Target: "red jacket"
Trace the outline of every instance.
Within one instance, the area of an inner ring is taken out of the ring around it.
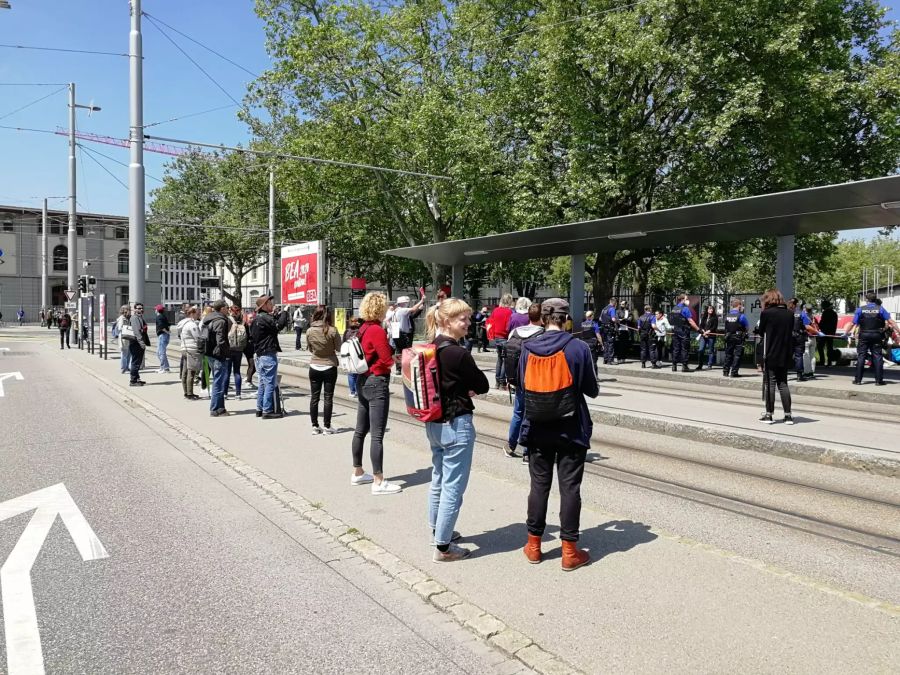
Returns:
[[[488,333],[488,338],[492,340],[495,339],[507,339],[509,334],[508,327],[509,320],[513,312],[512,308],[506,307],[496,307],[493,311],[487,321],[490,325]]]
[[[360,326],[359,335],[360,341],[366,360],[370,364],[369,375],[389,376],[394,363],[391,348],[385,331],[378,322],[367,321]]]

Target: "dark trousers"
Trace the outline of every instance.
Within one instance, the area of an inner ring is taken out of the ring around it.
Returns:
[[[67,328],[60,328],[60,343],[61,349],[65,347],[70,348],[70,330]]]
[[[655,365],[658,359],[656,338],[654,334],[641,332],[639,337],[640,341],[640,359],[642,363],[646,363],[648,360]]]
[[[580,489],[583,476],[587,450],[573,445],[561,445],[554,447],[530,448],[529,469],[531,484],[528,500],[527,527],[529,533],[538,536],[544,535],[549,496],[552,485],[554,463],[556,464],[560,496],[560,538],[565,541],[577,541],[580,533],[580,524],[581,500]]]
[[[295,327],[294,330],[296,335],[295,344],[295,350],[301,350],[302,346],[301,340],[303,329]]]
[[[675,328],[673,333],[672,342],[672,364],[682,364],[687,365],[689,359],[690,343],[690,328]]]
[[[144,348],[139,339],[131,339],[127,340],[130,358],[130,382],[136,382],[140,379],[139,374],[141,366],[143,362],[144,354]]]
[[[226,359],[229,371],[229,374],[225,382],[225,395],[229,393],[231,376],[233,375],[235,384],[236,393],[237,397],[241,395],[241,389],[242,381],[240,369],[242,363],[243,351],[230,351],[227,359]]]
[[[879,382],[883,381],[883,347],[881,334],[861,334],[858,341],[855,381],[861,381],[864,373],[867,355],[871,355],[871,358],[875,373],[875,381]]]
[[[820,365],[830,366],[832,361],[831,357],[831,353],[833,349],[834,338],[828,337],[819,338],[817,342],[817,349],[818,361]]]
[[[803,359],[805,352],[806,345],[805,341],[801,342],[794,341],[793,348],[793,354],[794,368],[799,378],[804,372],[804,366]]]
[[[397,338],[394,338],[394,352],[395,370],[398,375],[401,371],[402,357],[403,350],[412,346],[413,340],[413,334],[401,332]]]
[[[310,407],[310,418],[313,427],[318,427],[318,411],[321,392],[324,386],[324,426],[329,429],[331,425],[333,406],[333,399],[338,372],[336,366],[325,370],[317,370],[311,367],[308,372],[311,386]]]
[[[352,450],[353,464],[355,468],[362,467],[363,447],[365,438],[371,431],[370,452],[373,474],[383,474],[383,441],[389,410],[389,376],[360,375],[358,381],[358,401],[356,426],[352,442]]]
[[[505,359],[505,347],[507,340],[503,338],[494,339],[494,345],[496,349],[497,358],[495,368],[495,378],[497,386],[506,385],[507,383],[507,377]]]
[[[615,344],[617,332],[613,326],[605,326],[600,330],[603,338],[603,356],[604,364],[612,364],[615,358]]]
[[[766,411],[771,414],[774,413],[775,394],[776,387],[779,393],[783,410],[785,414],[790,414],[792,403],[791,396],[787,381],[788,368],[775,368],[767,367],[766,396]]]
[[[727,335],[725,339],[725,353],[723,370],[725,374],[729,374],[737,375],[738,373],[743,352],[744,341],[744,337],[736,335],[732,333]]]

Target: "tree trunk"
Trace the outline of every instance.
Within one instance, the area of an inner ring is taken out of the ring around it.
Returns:
[[[648,304],[647,291],[647,284],[648,282],[646,270],[639,264],[635,264],[632,282],[632,290],[633,294],[632,301],[632,307],[635,311],[639,311],[646,304]]]
[[[595,306],[601,305],[614,295],[614,286],[616,278],[620,270],[620,264],[616,259],[616,252],[603,252],[597,254],[597,260],[591,273],[591,277]]]

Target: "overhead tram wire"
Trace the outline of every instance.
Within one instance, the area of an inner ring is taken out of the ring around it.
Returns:
[[[145,129],[155,126],[181,120],[214,112],[235,107],[237,104],[232,103],[202,111],[183,115],[164,120],[159,121],[146,124],[142,127]]]
[[[152,22],[156,22],[165,26],[174,32],[204,49],[210,52],[234,66],[245,72],[253,78],[259,78],[258,74],[254,73],[240,64],[190,36],[182,32],[158,18],[151,15],[145,11],[142,11],[142,15]]]
[[[81,143],[77,143],[77,146],[87,151],[92,154],[98,155],[112,162],[127,168],[129,167],[129,165],[105,154],[100,152]],[[145,172],[146,176],[160,183],[165,183],[162,179],[156,177]]]
[[[246,153],[262,156],[299,161],[354,168],[401,175],[405,175],[438,180],[453,180],[449,176],[410,171],[342,161],[317,158],[270,151],[263,151],[216,144],[203,143],[195,141],[154,136],[145,134],[145,139],[168,142],[183,145]]]
[[[85,54],[129,57],[129,53],[121,53],[91,50],[86,50],[52,47],[34,46],[7,44],[0,44],[0,48],[23,49],[28,50],[49,51]]]
[[[16,83],[12,82],[10,83],[0,83],[0,86],[62,86],[68,86],[68,83]]]
[[[214,78],[196,61],[167,33],[154,21],[152,17],[146,16],[153,26],[198,69],[237,106],[241,106],[240,102],[235,98]]]
[[[69,85],[65,85],[58,89],[57,89],[50,93],[32,101],[24,105],[1,116],[0,117],[0,121],[7,118],[38,103],[59,93],[67,89]]]

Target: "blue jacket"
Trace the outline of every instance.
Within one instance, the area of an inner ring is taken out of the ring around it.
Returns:
[[[519,382],[523,382],[527,365],[527,356],[530,352],[540,356],[548,356],[562,350],[572,374],[574,388],[582,394],[578,409],[574,416],[551,422],[545,422],[532,424],[525,413],[520,432],[520,442],[523,446],[537,448],[573,445],[589,449],[593,425],[584,396],[595,398],[599,392],[590,349],[583,341],[576,339],[570,334],[564,331],[551,330],[529,340],[523,344],[522,356],[519,362]]]

